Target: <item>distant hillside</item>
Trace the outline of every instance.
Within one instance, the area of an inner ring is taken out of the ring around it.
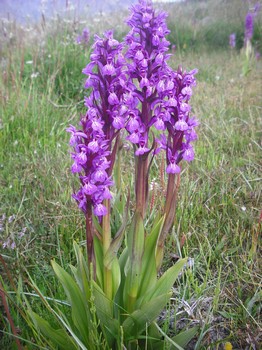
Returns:
[[[56,14],[64,15],[69,14],[73,14],[76,16],[91,15],[103,12],[107,13],[110,12],[116,12],[125,8],[126,8],[137,1],[135,0],[71,0],[71,1],[67,0],[0,0],[0,17],[5,18],[15,19],[19,22],[24,22],[28,20],[35,22],[38,22],[43,12],[47,18]]]

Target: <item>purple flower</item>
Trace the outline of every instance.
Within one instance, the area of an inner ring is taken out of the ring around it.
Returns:
[[[183,159],[184,159],[189,162],[193,160],[194,160],[194,156],[195,156],[193,147],[189,143],[184,146]]]
[[[195,76],[197,69],[190,72],[183,72],[181,68],[176,71],[169,67],[167,62],[170,56],[168,53],[169,47],[169,42],[165,39],[169,32],[166,23],[166,13],[162,12],[158,13],[153,9],[152,1],[140,0],[137,4],[132,7],[132,12],[126,23],[132,28],[125,39],[128,49],[126,55],[128,71],[131,81],[136,87],[133,91],[136,93],[142,105],[140,110],[133,111],[136,117],[131,117],[126,125],[126,129],[129,133],[127,139],[137,146],[135,153],[138,157],[150,152],[150,147],[148,144],[148,137],[150,128],[155,126],[156,129],[167,133],[169,141],[164,146],[163,144],[154,151],[155,155],[162,149],[176,155],[174,162],[168,162],[167,171],[172,172],[178,171],[179,167],[176,165],[183,159],[191,161],[193,152],[188,155],[183,148],[185,143],[188,144],[196,139],[196,134],[194,130],[195,125],[189,125],[191,107],[189,101],[192,95],[192,89],[196,84]],[[145,140],[143,145],[141,147],[141,140]]]
[[[81,119],[81,129],[77,130],[73,125],[66,130],[71,133],[70,144],[74,149],[72,156],[74,162],[72,166],[72,173],[79,173],[80,185],[80,190],[72,196],[78,203],[79,208],[86,214],[87,208],[91,206],[95,215],[101,216],[106,215],[107,212],[103,203],[104,199],[111,199],[111,194],[109,188],[113,183],[111,180],[112,163],[114,159],[111,152],[114,144],[114,140],[122,129],[126,126],[130,112],[130,106],[138,103],[138,101],[133,95],[134,87],[128,83],[128,79],[125,74],[125,60],[122,53],[123,45],[113,38],[113,32],[109,31],[105,33],[103,38],[96,35],[93,47],[93,51],[90,56],[90,63],[83,69],[83,73],[87,76],[86,87],[91,88],[91,92],[89,96],[85,98],[86,113]]]
[[[188,128],[188,126],[186,122],[182,120],[179,120],[175,123],[174,128],[177,130],[182,131],[186,131]]]
[[[102,73],[106,76],[106,75],[111,76],[115,75],[116,71],[114,66],[111,64],[109,63],[105,65],[102,69]]]
[[[109,94],[108,101],[110,105],[117,105],[119,104],[119,100],[115,92],[113,92]]]
[[[251,40],[253,35],[253,25],[254,27],[253,18],[253,14],[249,12],[248,12],[246,16],[245,23],[245,44],[246,46],[247,42]]]
[[[88,28],[84,28],[81,35],[77,36],[76,41],[76,43],[85,47],[87,47],[89,43],[90,38],[90,34]]]
[[[156,155],[161,149],[166,152],[167,165],[166,169],[167,173],[175,174],[180,172],[179,162],[183,160],[190,161],[194,160],[194,152],[192,142],[197,139],[195,128],[198,124],[195,118],[190,116],[191,111],[190,100],[192,93],[192,89],[196,84],[195,76],[197,69],[186,73],[180,66],[176,72],[167,63],[170,56],[169,52],[169,42],[165,39],[169,32],[166,23],[166,13],[162,12],[158,13],[153,9],[152,1],[139,0],[138,4],[134,5],[127,23],[131,28],[125,39],[125,45],[114,39],[112,31],[107,31],[103,37],[95,36],[89,63],[82,71],[87,76],[85,87],[91,91],[85,99],[86,112],[81,118],[79,130],[72,125],[66,130],[71,134],[70,144],[73,148],[72,157],[73,161],[72,172],[78,174],[80,182],[80,188],[73,196],[79,207],[86,214],[93,207],[93,213],[99,217],[107,214],[107,210],[104,200],[111,199],[110,187],[113,183],[111,179],[112,168],[114,164],[116,139],[123,129],[127,134],[126,139],[133,143],[136,156],[141,160],[145,160],[152,151]],[[158,146],[150,145],[150,127],[159,130],[163,133],[156,139]]]
[[[231,33],[229,36],[229,44],[231,48],[235,48],[236,44],[236,35],[235,33]]]
[[[180,173],[181,170],[179,166],[175,163],[171,163],[167,166],[166,171],[168,173],[170,173],[175,174]]]
[[[103,216],[107,214],[107,208],[102,204],[97,204],[96,206],[95,204],[94,210],[94,214],[98,216]]]
[[[149,148],[140,145],[136,151],[135,154],[136,155],[138,156],[143,155],[146,153],[148,153],[150,151]]]
[[[92,182],[89,182],[85,183],[82,189],[82,190],[85,195],[89,195],[90,196],[94,194],[97,190],[97,186],[91,183]]]
[[[259,12],[261,8],[261,3],[257,2],[254,8],[254,15],[256,16]]]

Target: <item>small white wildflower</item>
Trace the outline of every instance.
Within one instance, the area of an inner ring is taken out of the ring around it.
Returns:
[[[243,207],[242,205],[241,210],[245,212],[246,211],[246,207],[244,205]]]
[[[18,141],[16,139],[14,142],[14,146],[17,146],[18,145]]]
[[[48,54],[48,58],[51,58],[52,57],[51,54]]]
[[[37,78],[39,74],[39,72],[36,72],[31,74],[31,79]]]
[[[27,64],[33,64],[33,61],[31,60],[24,62]]]
[[[11,215],[8,219],[8,223],[10,223],[14,221],[15,217],[14,213],[13,215]]]
[[[220,80],[220,76],[216,75],[218,76],[215,76],[215,78],[217,81]]]

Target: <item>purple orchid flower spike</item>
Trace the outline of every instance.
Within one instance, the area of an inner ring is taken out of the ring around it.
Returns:
[[[73,194],[73,198],[77,201],[79,207],[84,213],[86,217],[86,224],[87,246],[89,262],[93,262],[93,245],[94,229],[93,225],[92,214],[97,215],[101,223],[105,221],[108,227],[103,230],[110,236],[110,219],[108,219],[110,212],[110,201],[111,197],[110,188],[113,184],[111,177],[117,150],[119,134],[120,130],[124,128],[129,118],[130,108],[131,110],[135,100],[126,97],[133,90],[128,85],[124,69],[125,60],[122,54],[123,45],[114,39],[112,30],[105,33],[103,38],[96,36],[89,64],[83,69],[83,73],[88,76],[85,84],[85,88],[91,88],[91,92],[89,96],[85,98],[86,114],[81,117],[81,127],[78,131],[73,125],[66,130],[71,133],[70,144],[74,149],[72,156],[73,161],[72,172],[79,174],[80,188],[77,192]]]
[[[76,41],[76,43],[83,46],[83,47],[87,47],[89,45],[90,37],[90,33],[88,28],[84,28],[81,35],[77,36]]]
[[[229,44],[231,48],[235,48],[236,46],[236,35],[235,33],[231,33],[229,37]]]
[[[250,12],[248,12],[245,19],[245,37],[244,41],[245,43],[245,47],[247,44],[247,42],[251,40],[253,36],[254,19],[254,15]]]

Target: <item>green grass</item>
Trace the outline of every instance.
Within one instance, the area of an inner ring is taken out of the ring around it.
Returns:
[[[241,77],[242,55],[223,50],[218,43],[216,51],[206,48],[200,52],[196,42],[196,50],[186,52],[181,48],[169,62],[174,67],[181,63],[187,70],[198,67],[198,84],[192,101],[193,111],[201,121],[198,131],[199,139],[196,144],[196,160],[189,165],[184,165],[174,228],[167,241],[164,268],[173,263],[175,254],[187,256],[194,260],[193,268],[187,270],[174,291],[174,300],[168,318],[173,322],[174,332],[190,323],[199,324],[202,330],[194,341],[195,349],[222,349],[225,342],[230,341],[236,349],[259,349],[261,330],[261,278],[259,270],[259,231],[261,227],[261,146],[260,142],[261,120],[261,61],[254,62],[250,74],[246,77]],[[82,107],[83,94],[81,70],[87,62],[86,53],[73,43],[74,34],[69,30],[63,33],[59,26],[56,35],[47,36],[43,51],[41,45],[28,41],[19,46],[17,42],[4,43],[2,50],[7,58],[3,66],[3,74],[0,85],[1,108],[0,127],[0,215],[5,214],[7,218],[14,214],[16,219],[9,224],[6,219],[0,242],[6,240],[8,236],[15,238],[17,246],[16,250],[0,249],[15,282],[21,277],[25,290],[32,293],[32,289],[26,282],[27,270],[44,295],[63,300],[65,296],[56,281],[50,265],[51,257],[66,267],[73,261],[72,240],[84,241],[84,219],[71,198],[72,189],[77,187],[77,180],[71,175],[68,136],[65,130],[70,123],[77,125]],[[15,324],[20,330],[21,338],[32,341],[37,338],[26,325],[16,308],[16,295],[10,294],[9,305]],[[0,320],[4,333],[0,337],[0,349],[16,349],[7,320],[2,313]],[[29,300],[35,310],[44,316],[48,317],[37,298],[31,296]],[[1,274],[7,290],[12,290],[5,269],[0,265]],[[156,186],[154,192],[156,202],[162,203],[162,189]],[[123,182],[130,183],[128,168],[124,168]],[[18,240],[18,233],[26,227],[25,236]],[[199,18],[205,16],[204,9],[196,13]],[[191,41],[194,28],[188,23]],[[31,78],[32,72],[39,72],[39,77]],[[161,183],[156,171],[154,181]],[[35,349],[34,345],[28,344],[28,349]],[[183,35],[179,34],[182,47]],[[159,167],[161,163],[160,159],[155,163]]]
[[[188,0],[183,4],[175,3],[163,4],[161,5],[169,13],[168,22],[168,26],[171,31],[169,38],[172,44],[176,44],[179,49],[186,51],[190,50],[201,51],[207,46],[210,50],[227,49],[229,45],[229,36],[232,32],[236,34],[236,49],[239,50],[243,47],[245,26],[245,17],[248,10],[252,8],[247,1],[230,0],[226,2],[221,0],[213,1],[215,0],[202,1]],[[257,51],[261,52],[262,49],[261,44],[261,13],[258,13],[254,21],[254,33],[252,41]]]

